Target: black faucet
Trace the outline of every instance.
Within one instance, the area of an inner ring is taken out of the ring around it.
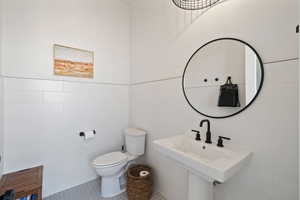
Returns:
[[[231,140],[231,138],[220,136],[219,135],[219,139],[217,145],[217,146],[223,148],[224,147],[223,140]]]
[[[211,144],[212,143],[211,136],[210,125],[210,121],[206,119],[207,120],[202,120],[200,123],[200,127],[203,127],[203,125],[206,121],[207,125],[206,140],[205,143]]]
[[[196,140],[197,141],[201,141],[201,138],[200,131],[194,130],[191,131],[196,133],[195,141]]]

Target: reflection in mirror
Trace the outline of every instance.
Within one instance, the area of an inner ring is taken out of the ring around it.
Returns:
[[[184,94],[189,104],[198,112],[206,116],[216,118],[225,118],[236,114],[242,111],[252,103],[258,94],[262,86],[264,73],[261,59],[253,48],[245,42],[235,39],[227,38],[212,41],[208,43],[195,52],[187,64],[183,77],[183,86]],[[232,84],[224,85],[229,77],[231,80]]]

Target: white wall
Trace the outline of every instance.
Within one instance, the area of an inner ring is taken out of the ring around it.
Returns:
[[[3,110],[4,90],[3,85],[2,68],[2,59],[1,55],[2,49],[1,50],[2,38],[2,14],[1,16],[2,10],[2,0],[0,0],[0,153],[1,157],[0,168],[0,178],[1,178],[3,171],[4,162],[3,157],[4,141],[4,137],[3,114]]]
[[[132,67],[132,82],[135,83],[173,77],[180,76],[188,59],[192,54],[196,50],[206,42],[219,37],[235,37],[243,40],[249,43],[256,48],[261,55],[264,62],[271,62],[275,60],[289,59],[298,57],[296,44],[298,39],[295,36],[295,24],[297,21],[297,0],[277,1],[268,0],[262,1],[232,0],[228,0],[203,13],[198,18],[189,12],[180,10],[173,5],[171,1],[164,1],[154,0],[152,1],[142,0],[140,1],[135,1],[133,8],[132,49],[133,54]],[[192,20],[193,25],[190,24]]]
[[[3,74],[6,76],[12,76],[61,80],[61,79],[76,80],[81,80],[77,78],[73,79],[53,75],[53,43],[89,50],[95,52],[95,72],[94,79],[82,79],[82,81],[118,83],[126,84],[129,80],[130,50],[128,49],[130,44],[130,28],[129,9],[127,5],[120,0],[113,0],[109,1],[99,0],[48,0],[44,1],[32,0],[21,1],[17,0],[3,0],[3,44],[5,51],[3,51]]]
[[[5,161],[4,172],[9,172],[42,164],[45,166],[44,179],[44,197],[96,178],[96,174],[90,163],[97,155],[121,148],[123,142],[122,129],[128,126],[129,104],[129,93],[128,89],[130,58],[130,15],[128,5],[119,0],[61,0],[28,0],[24,1],[14,0],[3,0],[3,8],[2,12],[3,20],[2,50],[5,98],[4,102],[5,148]],[[95,51],[95,79],[85,79],[57,76],[53,76],[53,47],[54,43]],[[87,142],[78,136],[79,131],[97,129],[96,139]]]
[[[259,85],[261,81],[261,74],[260,67],[261,67],[256,55],[249,47],[246,47],[245,50],[245,90],[246,90],[245,94],[246,98],[246,102],[251,102],[251,101],[255,96],[259,87]]]
[[[1,157],[0,170],[0,178],[2,177],[4,164],[3,152],[4,150],[4,121],[3,117],[4,113],[3,110],[4,112],[3,106],[4,96],[3,79],[0,73],[0,153]]]
[[[44,180],[44,188],[45,196],[88,181],[97,177],[91,164],[92,160],[98,155],[114,150],[120,149],[123,142],[122,129],[128,126],[128,87],[124,86],[105,85],[90,83],[75,83],[59,81],[35,80],[30,80],[9,78],[5,78],[5,172],[13,171],[34,166],[41,165],[45,165]],[[86,142],[79,135],[79,131],[90,130],[97,129],[97,134],[95,139]]]
[[[131,125],[143,128],[149,132],[146,161],[156,169],[156,186],[168,200],[182,200],[187,198],[187,172],[174,164],[174,162],[162,156],[152,148],[152,141],[156,139],[181,134],[188,129],[199,128],[199,121],[205,118],[193,111],[184,100],[182,93],[180,76],[188,59],[196,49],[208,41],[220,37],[235,37],[248,42],[257,49],[265,64],[265,82],[261,93],[253,105],[241,114],[231,118],[220,120],[212,120],[212,133],[215,140],[218,135],[224,135],[233,138],[227,145],[240,145],[253,150],[254,154],[249,166],[244,169],[228,182],[216,187],[216,200],[264,200],[268,199],[277,200],[287,199],[292,200],[298,199],[298,75],[298,60],[280,61],[281,60],[298,58],[297,38],[295,32],[295,24],[297,24],[297,0],[276,1],[268,0],[263,1],[229,0],[203,13],[192,13],[178,10],[170,1],[155,0],[151,1],[142,0],[135,2],[133,6],[132,23],[133,58],[131,79],[133,84],[131,88]],[[205,129],[200,131],[205,134]]]
[[[300,23],[300,14],[299,16],[300,8],[300,4],[298,0],[298,26]],[[300,145],[299,147],[299,184],[300,182]],[[299,133],[299,144],[300,142],[300,117],[299,118],[298,127],[299,131],[298,129]],[[299,46],[298,46],[300,50],[300,39],[299,35],[300,33],[298,33],[298,42]],[[299,68],[300,66],[300,59],[298,60],[299,61],[298,66]],[[300,69],[299,71],[299,77],[298,75],[299,81],[300,79]],[[299,100],[300,98],[300,86],[299,88]],[[300,116],[300,106],[299,107],[299,111],[298,116]],[[300,58],[300,52],[299,50],[298,54],[299,52],[299,58]],[[300,183],[299,186],[299,190],[297,191],[300,191]],[[300,85],[300,81],[299,82]]]

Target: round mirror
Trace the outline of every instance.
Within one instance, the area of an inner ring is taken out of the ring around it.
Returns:
[[[182,84],[184,95],[187,101],[192,108],[199,113],[205,116],[213,118],[224,118],[233,116],[241,112],[250,106],[259,94],[263,84],[264,72],[262,60],[254,48],[246,42],[232,38],[222,38],[208,42],[196,51],[189,60],[185,68],[182,80]]]

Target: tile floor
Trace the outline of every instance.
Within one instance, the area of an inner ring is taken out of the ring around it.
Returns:
[[[112,198],[101,198],[100,187],[100,182],[99,180],[95,180],[72,188],[62,192],[55,194],[44,199],[45,200],[127,200],[127,198],[126,194],[123,194],[119,196]],[[152,198],[151,200],[166,200],[166,199],[162,197],[159,193],[155,193]]]

